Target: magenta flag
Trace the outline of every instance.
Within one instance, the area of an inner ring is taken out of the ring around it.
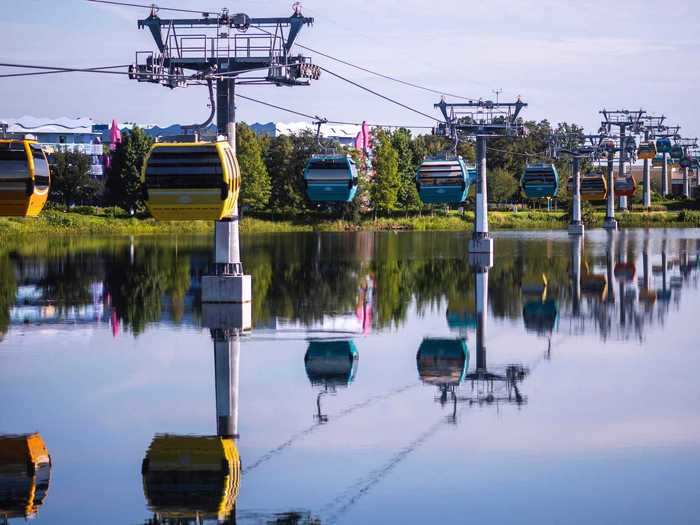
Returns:
[[[113,151],[116,149],[117,144],[121,143],[122,139],[120,130],[116,121],[117,120],[113,120],[110,130],[110,150]]]
[[[359,151],[363,151],[364,142],[363,138],[363,134],[361,130],[357,135],[355,139],[354,146],[355,149]]]
[[[363,121],[360,132],[356,135],[354,146],[356,150],[362,151],[366,154],[370,150],[371,146],[372,136],[369,126],[366,121]]]

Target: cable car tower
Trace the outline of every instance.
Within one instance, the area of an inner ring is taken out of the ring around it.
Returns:
[[[138,51],[134,63],[129,69],[131,78],[140,82],[158,83],[170,89],[205,83],[211,88],[216,81],[216,102],[212,99],[212,113],[208,121],[200,127],[205,127],[212,121],[215,111],[218,134],[226,136],[234,155],[236,151],[235,90],[236,83],[252,85],[271,84],[282,86],[307,86],[320,76],[320,69],[304,56],[291,54],[291,49],[297,36],[303,27],[313,23],[313,18],[304,17],[297,1],[291,16],[278,18],[252,18],[245,13],[231,14],[226,8],[218,13],[204,12],[198,17],[175,19],[166,19],[158,16],[159,8],[155,5],[147,18],[138,21],[138,28],[150,30],[158,51]],[[202,302],[227,303],[245,303],[251,300],[251,277],[243,274],[239,244],[238,204],[230,216],[216,221],[215,229],[214,272],[202,279]],[[257,76],[238,77],[243,74],[257,72]]]
[[[600,135],[586,135],[580,133],[556,134],[551,139],[551,147],[555,158],[563,154],[571,157],[572,165],[572,191],[573,201],[571,219],[568,229],[569,235],[583,235],[585,230],[581,217],[581,162],[585,160],[595,160],[601,157],[601,143],[604,136]]]
[[[619,128],[619,177],[624,176],[625,155],[627,144],[627,131],[639,131],[641,120],[646,112],[642,110],[608,110],[604,109],[600,111],[604,118],[600,131],[610,133],[613,127]],[[617,222],[615,219],[615,184],[614,175],[612,171],[612,162],[608,163],[608,181],[607,210],[604,227],[609,230],[617,230]],[[627,197],[620,197],[620,206],[621,210],[627,210]],[[614,159],[614,151],[610,151],[609,156],[609,161]]]
[[[670,152],[671,141],[679,139],[680,126],[660,126],[661,129],[654,131],[649,136],[656,141],[657,152],[661,155],[662,164],[661,165],[662,170],[661,181],[661,191],[663,198],[670,193],[668,178],[668,155]],[[666,147],[662,147],[665,143]]]
[[[655,133],[659,132],[663,132],[667,129],[663,124],[666,116],[643,115],[642,120],[641,130],[646,144],[650,144],[650,141],[655,140]],[[644,190],[643,197],[643,203],[644,209],[648,210],[651,206],[651,163],[649,158],[644,158],[643,163],[643,186]],[[654,143],[654,151],[656,147]]]
[[[441,109],[444,120],[436,129],[436,133],[449,137],[459,136],[476,139],[477,155],[476,196],[475,209],[475,224],[472,239],[469,244],[469,253],[483,255],[487,260],[483,266],[491,267],[493,258],[493,240],[489,233],[488,224],[487,184],[486,174],[487,142],[490,138],[504,137],[514,138],[523,135],[524,129],[520,115],[521,110],[529,105],[518,99],[514,102],[472,101],[464,103],[448,103],[443,99],[433,107]]]
[[[683,151],[683,156],[680,160],[680,165],[683,170],[683,195],[686,199],[690,199],[690,190],[689,171],[692,163],[691,160],[690,150],[694,150],[698,148],[698,138],[678,138],[676,141],[676,145],[681,147]]]

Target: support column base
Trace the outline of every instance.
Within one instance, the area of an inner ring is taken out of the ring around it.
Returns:
[[[618,228],[618,223],[616,219],[612,218],[606,218],[604,222],[603,228],[610,231],[616,231]]]
[[[568,225],[568,231],[569,235],[583,235],[585,231],[585,227],[583,223],[573,224],[575,223],[573,223]]]
[[[250,275],[207,275],[202,277],[202,303],[249,303],[252,299],[252,279]]]

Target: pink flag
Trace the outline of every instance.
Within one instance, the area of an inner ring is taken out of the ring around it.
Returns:
[[[117,144],[122,142],[121,132],[116,121],[117,120],[113,120],[110,130],[110,150],[113,151],[116,149]]]
[[[364,143],[362,129],[357,135],[354,142],[354,148],[359,151],[363,151],[364,147]]]

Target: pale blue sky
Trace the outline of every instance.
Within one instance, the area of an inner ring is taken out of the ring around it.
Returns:
[[[521,95],[530,105],[525,114],[527,118],[577,122],[591,129],[599,125],[599,109],[626,106],[666,114],[671,122],[679,122],[686,134],[700,134],[700,111],[692,98],[700,81],[697,59],[700,49],[697,32],[700,15],[697,4],[687,0],[676,2],[585,0],[574,2],[543,0],[492,0],[488,2],[467,0],[361,0],[349,1],[309,0],[303,2],[305,15],[316,17],[315,26],[304,28],[298,41],[320,50],[412,82],[471,97],[493,98],[492,89],[503,88],[503,98]],[[155,49],[148,32],[136,28],[136,19],[145,17],[148,10],[97,5],[80,0],[3,0],[3,15],[0,25],[3,42],[0,52],[1,61],[66,66],[95,66],[132,63],[135,51]],[[114,75],[67,74],[0,80],[0,116],[89,116],[102,122],[113,119],[161,124],[202,121],[206,116],[206,88],[194,87],[172,91],[156,85],[142,84]],[[431,122],[326,75],[309,88],[244,87],[241,93],[331,119],[406,124],[427,124]],[[319,57],[315,62],[429,113],[440,97],[368,75]],[[164,6],[217,10],[226,5],[233,12],[245,12],[252,16],[287,16],[291,11],[291,0],[223,2],[219,0],[162,0]],[[246,101],[239,101],[239,118],[246,121],[292,121],[300,118]]]

